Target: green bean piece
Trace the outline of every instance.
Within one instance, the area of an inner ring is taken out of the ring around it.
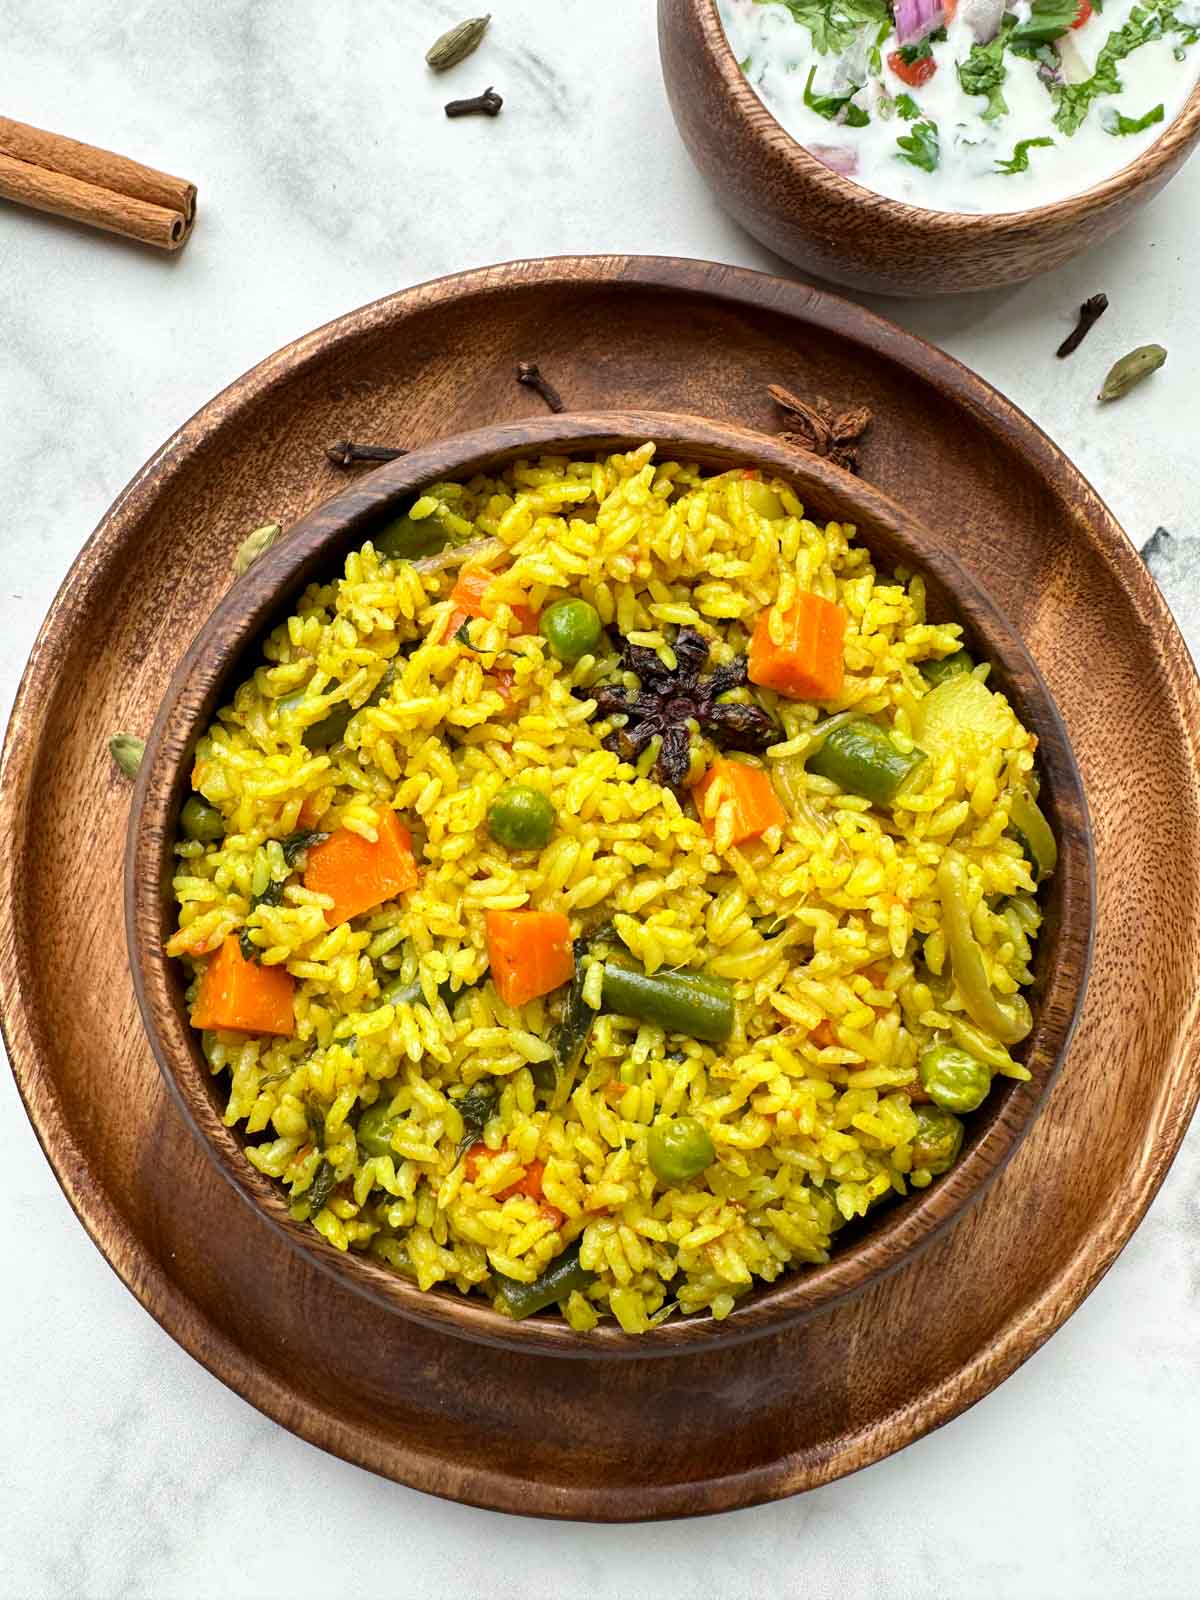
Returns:
[[[557,817],[554,805],[542,791],[530,785],[514,784],[501,789],[491,803],[488,813],[488,826],[492,838],[507,848],[515,850],[541,849],[547,844],[553,832]]]
[[[594,1280],[595,1274],[580,1265],[580,1242],[576,1241],[556,1258],[534,1282],[525,1284],[498,1273],[494,1273],[494,1282],[500,1306],[511,1318],[521,1320],[551,1305],[565,1301],[574,1291],[584,1291]]]
[[[921,1083],[936,1105],[949,1112],[968,1113],[977,1109],[987,1097],[992,1081],[990,1069],[964,1050],[950,1044],[933,1044],[921,1054],[918,1065]]]
[[[398,977],[381,989],[379,999],[380,1005],[393,1004],[391,1005],[424,1003],[424,989],[419,979],[407,983]]]
[[[390,1138],[396,1122],[390,1113],[390,1100],[382,1099],[361,1113],[355,1132],[358,1145],[370,1156],[396,1156]]]
[[[342,739],[356,711],[349,703],[344,701],[335,706],[324,718],[304,730],[301,737],[306,747],[311,750],[328,748]]]
[[[734,984],[728,980],[692,971],[658,972],[649,976],[641,968],[605,962],[602,997],[602,1009],[660,1025],[667,1031],[713,1042],[722,1042],[730,1036],[735,1022]]]
[[[931,660],[921,663],[919,669],[922,676],[929,685],[936,686],[954,676],[971,673],[975,666],[974,660],[967,650],[960,649],[945,657]]]
[[[383,557],[401,560],[412,560],[439,552],[449,543],[449,537],[436,514],[422,520],[413,519],[410,513],[406,512],[371,536],[376,553]]]
[[[914,1170],[923,1169],[935,1176],[943,1174],[951,1168],[958,1156],[964,1137],[963,1123],[950,1111],[936,1104],[931,1106],[921,1105],[913,1108],[918,1120],[919,1131],[912,1145],[912,1166]]]
[[[595,651],[601,640],[603,629],[598,611],[589,603],[580,599],[569,599],[553,603],[541,616],[539,628],[551,651],[561,662],[572,664]]]
[[[899,750],[886,732],[868,719],[857,719],[834,729],[807,761],[808,770],[831,781],[844,791],[860,795],[878,805],[891,804],[909,782],[926,759],[924,752],[915,748],[907,753]]]
[[[1006,1045],[1018,1043],[1032,1031],[1032,1015],[1027,1002],[1018,994],[1001,999],[991,988],[982,952],[973,934],[967,895],[967,863],[959,853],[947,851],[938,870],[937,883],[943,909],[943,930],[955,980],[966,1011],[976,1025]]]
[[[656,1177],[667,1186],[682,1184],[699,1175],[716,1160],[716,1153],[711,1137],[702,1123],[695,1117],[683,1116],[657,1123],[651,1128],[647,1142],[647,1156],[649,1164]]]
[[[1058,853],[1056,840],[1048,821],[1030,790],[1024,786],[1014,792],[1010,806],[1010,824],[1033,871],[1034,881],[1039,884],[1051,876],[1056,868]]]
[[[194,842],[215,843],[224,839],[226,830],[224,820],[219,810],[198,795],[193,794],[184,803],[181,813],[181,827],[185,836]]]

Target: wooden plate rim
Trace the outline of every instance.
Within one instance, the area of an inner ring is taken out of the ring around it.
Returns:
[[[424,309],[508,288],[619,287],[623,282],[661,293],[774,312],[868,350],[936,386],[986,431],[1018,442],[1032,469],[1089,521],[1096,547],[1116,573],[1142,621],[1162,642],[1164,671],[1176,698],[1171,710],[1182,742],[1200,763],[1200,687],[1187,649],[1156,586],[1104,502],[1033,421],[955,359],[858,305],[810,286],[742,268],[683,258],[610,255],[518,261],[449,276],[387,296],[326,325],[270,356],[208,403],[155,453],[119,496],[65,577],[39,633],[20,685],[0,758],[0,829],[10,838],[26,814],[37,740],[41,693],[52,682],[57,646],[149,500],[180,471],[183,457],[233,424],[219,413],[222,403],[255,399],[315,361],[327,346]],[[465,1473],[411,1450],[402,1460],[392,1439],[346,1426],[334,1411],[305,1404],[210,1321],[141,1248],[110,1196],[90,1184],[83,1154],[63,1120],[44,1060],[37,1018],[25,1003],[16,960],[16,862],[0,853],[0,1020],[18,1088],[36,1135],[67,1199],[113,1270],[161,1326],[212,1374],[293,1432],[345,1459],[420,1489],[483,1507],[521,1513],[618,1522],[693,1513],[696,1487],[688,1482],[660,1486],[652,1495],[613,1488],[602,1504],[592,1491],[570,1489],[537,1500],[541,1485],[484,1470]],[[1200,1096],[1200,972],[1195,1003],[1179,1021],[1158,1107],[1125,1189],[1109,1203],[1107,1223],[1082,1238],[1051,1280],[1006,1324],[1002,1334],[948,1378],[886,1414],[838,1436],[816,1461],[780,1459],[763,1470],[706,1482],[706,1511],[752,1505],[812,1488],[864,1467],[952,1419],[1017,1369],[1077,1308],[1124,1248],[1172,1161]]]
[[[1055,699],[1016,629],[940,538],[874,486],[752,430],[693,416],[639,410],[547,416],[486,426],[437,441],[367,475],[302,518],[220,601],[177,664],[155,718],[130,809],[125,868],[126,932],[135,993],[161,1074],[195,1137],[226,1181],[309,1263],[386,1309],[438,1330],[514,1351],[589,1360],[612,1357],[643,1360],[742,1344],[777,1332],[866,1289],[905,1265],[981,1198],[1023,1141],[1061,1066],[1082,1008],[1090,966],[1096,906],[1094,854],[1082,779]],[[718,464],[754,463],[792,479],[801,498],[825,515],[858,524],[866,543],[892,544],[902,562],[924,571],[996,663],[1024,721],[1038,733],[1060,847],[1058,925],[1037,956],[1042,999],[1027,1049],[1035,1078],[1010,1085],[952,1173],[820,1267],[807,1268],[759,1290],[722,1323],[704,1315],[677,1321],[637,1338],[606,1327],[582,1337],[555,1316],[514,1325],[483,1303],[449,1292],[423,1293],[366,1258],[338,1251],[307,1226],[293,1222],[277,1186],[250,1166],[211,1098],[208,1074],[185,1014],[177,965],[162,954],[175,920],[169,885],[174,868],[174,824],[197,734],[227,692],[234,666],[279,617],[283,596],[296,594],[429,481],[471,476],[489,463],[539,451],[588,455],[635,447],[654,438],[668,455]]]

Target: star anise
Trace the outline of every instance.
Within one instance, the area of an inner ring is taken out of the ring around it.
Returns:
[[[695,629],[681,627],[673,645],[677,666],[669,670],[654,650],[620,641],[621,666],[637,676],[640,688],[634,694],[621,687],[576,688],[575,693],[582,698],[595,698],[598,717],[625,716],[628,722],[605,737],[602,745],[632,763],[656,737],[662,739],[654,768],[661,783],[678,788],[686,782],[691,762],[691,734],[687,723],[691,720],[721,748],[758,752],[777,740],[780,733],[770,716],[756,704],[723,701],[721,697],[747,683],[747,659],[742,655],[702,677],[711,650],[708,641]]]
[[[823,398],[809,403],[780,385],[769,385],[769,393],[776,404],[787,413],[794,431],[786,431],[779,436],[792,447],[823,457],[853,473],[858,472],[858,456],[861,439],[872,419],[872,412],[865,405],[840,411]]]

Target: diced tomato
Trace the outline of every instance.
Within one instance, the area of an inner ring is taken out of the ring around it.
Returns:
[[[929,82],[937,71],[937,60],[930,54],[912,61],[906,61],[902,52],[898,50],[888,55],[888,65],[894,74],[910,87],[918,88]],[[1086,5],[1089,0],[1082,0]]]
[[[505,1200],[514,1195],[521,1194],[538,1201],[542,1200],[542,1188],[544,1172],[544,1163],[536,1159],[528,1164],[522,1178],[500,1193],[499,1199]]]
[[[464,1162],[466,1180],[474,1184],[484,1163],[489,1160],[492,1154],[486,1144],[481,1141],[471,1145],[467,1151]]]
[[[493,617],[500,603],[508,603],[519,633],[536,633],[539,615],[523,601],[523,592],[514,585],[504,572],[493,572],[488,569],[467,566],[463,568],[451,596],[455,604],[443,636],[444,641],[452,640],[465,621],[474,617]]]
[[[1094,15],[1094,7],[1090,0],[1080,0],[1078,12],[1075,20],[1071,25],[1072,30],[1081,29]]]

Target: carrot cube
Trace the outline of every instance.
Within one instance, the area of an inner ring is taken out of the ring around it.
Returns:
[[[295,1032],[293,1001],[294,981],[282,966],[263,966],[242,956],[238,936],[230,934],[209,961],[202,976],[191,1020],[194,1027],[204,1030],[223,1029],[251,1033],[290,1036]]]
[[[325,912],[330,926],[345,922],[417,886],[419,877],[411,846],[411,834],[390,809],[382,812],[375,844],[349,829],[341,829],[308,851],[304,882],[308,890],[332,896],[335,905]]]
[[[574,957],[568,919],[561,913],[526,911],[489,911],[486,916],[489,957],[492,980],[501,1000],[512,1006],[519,1006],[534,998],[550,993],[570,980],[574,972]]]
[[[760,614],[753,634],[749,654],[748,675],[751,681],[793,699],[828,700],[840,695],[844,682],[844,639],[846,620],[843,608],[813,593],[802,593],[785,613],[772,606]],[[782,636],[778,643],[773,634],[777,626]]]
[[[749,839],[761,837],[769,828],[786,824],[787,815],[777,796],[767,770],[721,757],[706,772],[692,790],[702,824],[711,839],[715,832],[717,811],[731,800],[735,809],[734,829],[731,841],[735,845]]]

